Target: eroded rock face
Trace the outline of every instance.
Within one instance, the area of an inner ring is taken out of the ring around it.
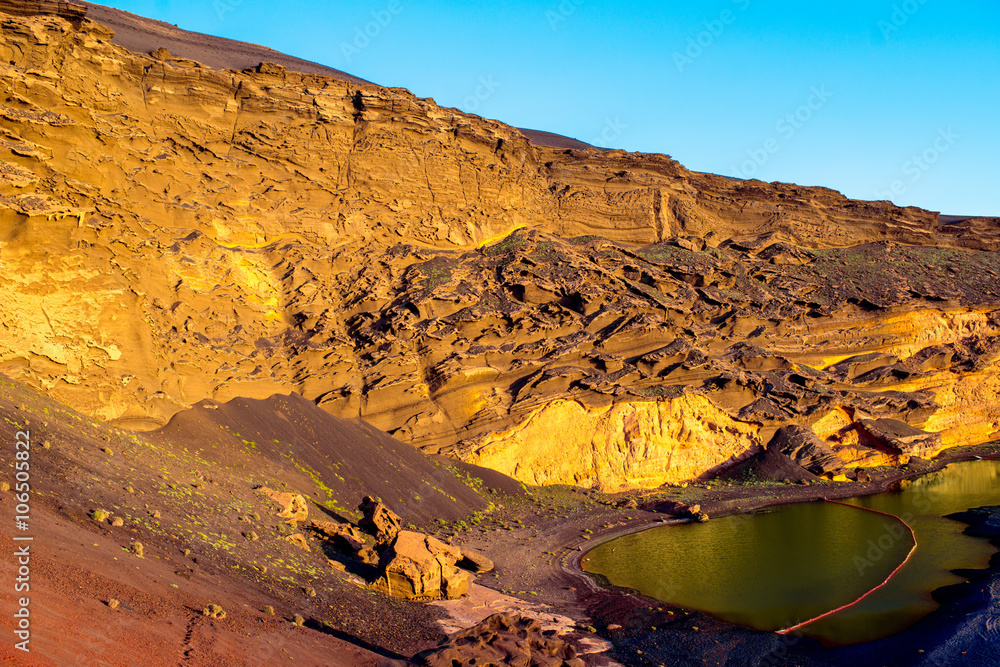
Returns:
[[[402,519],[386,506],[371,496],[366,496],[358,507],[363,514],[358,527],[376,538],[378,542],[386,544],[392,542],[402,526]]]
[[[485,619],[477,625],[452,635],[441,646],[418,654],[414,659],[415,664],[430,667],[448,667],[472,665],[528,665],[540,667],[582,667],[585,663],[577,657],[574,649],[565,641],[555,636],[553,632],[543,632],[540,623],[533,619],[502,614],[496,614]]]
[[[690,479],[729,460],[759,442],[756,426],[734,420],[702,396],[686,395],[672,400],[609,402],[607,406],[589,408],[573,400],[557,399],[539,409],[513,430],[487,435],[466,458],[470,462],[494,469],[532,484],[575,484],[612,492],[630,488],[655,486]]]
[[[846,199],[832,190],[728,179],[689,171],[666,156],[535,146],[513,127],[439,107],[402,90],[295,72],[267,64],[241,71],[216,70],[160,53],[161,60],[114,46],[108,29],[89,21],[0,15],[0,159],[0,229],[5,275],[0,294],[0,370],[93,417],[149,429],[202,399],[261,398],[293,389],[337,416],[363,418],[417,447],[500,468],[530,483],[576,483],[610,490],[650,487],[705,474],[793,423],[811,428],[848,464],[893,458],[866,445],[855,412],[940,434],[942,447],[986,441],[1000,430],[1000,392],[999,224],[984,218],[943,225],[932,212]]]
[[[399,531],[389,547],[382,555],[379,562],[380,576],[370,587],[389,595],[405,599],[425,600],[440,599],[454,599],[466,594],[473,578],[470,573],[455,566],[462,557],[460,548],[450,546],[431,536],[411,531]]]
[[[312,520],[308,526],[317,534],[330,541],[336,546],[345,548],[352,552],[357,553],[366,548],[366,536],[360,529],[348,523]]]
[[[794,425],[781,428],[769,444],[768,449],[773,449],[789,457],[792,461],[816,476],[828,475],[836,476],[844,472],[845,462],[834,453],[830,446],[809,429],[804,427]]]

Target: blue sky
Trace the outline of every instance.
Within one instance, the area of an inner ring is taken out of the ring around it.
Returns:
[[[636,151],[667,153],[692,170],[832,187],[858,199],[885,199],[953,214],[1000,215],[1000,4],[993,0],[845,0],[819,3],[776,0],[725,0],[610,3],[591,0],[502,0],[494,1],[392,0],[273,2],[250,0],[113,0],[104,4],[177,24],[182,28],[253,42],[343,70],[377,83],[408,88],[419,96],[518,126],[553,131],[596,144]]]

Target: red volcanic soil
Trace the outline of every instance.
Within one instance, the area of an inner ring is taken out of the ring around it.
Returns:
[[[165,665],[228,666],[270,664],[289,661],[297,665],[377,665],[390,663],[385,657],[334,636],[292,624],[281,614],[269,617],[260,610],[274,601],[235,578],[222,577],[177,554],[148,555],[141,560],[123,549],[111,535],[95,533],[79,523],[49,511],[42,505],[32,512],[30,577],[31,651],[26,654],[12,646],[15,599],[11,585],[4,585],[0,659],[23,665],[110,665],[126,667],[161,667]],[[0,549],[5,555],[15,553],[8,519],[0,536]],[[14,582],[15,566],[7,556],[0,561],[0,581]],[[209,600],[227,611],[225,619],[210,619],[201,613]],[[12,515],[12,495],[2,494],[5,517]],[[113,597],[121,602],[114,610],[106,603]]]
[[[298,396],[278,396],[266,401],[236,400],[224,405],[206,403],[178,416],[163,430],[142,436],[101,424],[0,376],[0,466],[13,483],[17,431],[30,432],[30,529],[17,535],[31,536],[30,582],[31,654],[14,653],[13,641],[0,642],[0,654],[21,664],[86,665],[233,665],[268,664],[292,658],[299,665],[362,665],[390,663],[432,646],[444,636],[436,621],[444,612],[431,606],[391,599],[367,590],[356,568],[331,563],[321,543],[302,529],[289,528],[275,516],[277,509],[255,488],[262,484],[311,497],[310,516],[321,519],[352,514],[363,494],[382,495],[408,523],[439,525],[431,517],[464,517],[490,504],[470,483],[470,468],[458,474],[360,421],[338,420]],[[16,567],[12,556],[0,558],[3,637],[12,638]],[[0,550],[14,554],[14,493],[1,491]],[[212,602],[227,611],[224,619],[208,619],[201,611]],[[482,493],[498,499],[507,497],[489,492],[490,484],[517,485],[496,478],[481,483]],[[294,531],[307,540],[308,553],[284,538]],[[109,518],[97,522],[91,515],[97,508],[111,512]],[[296,613],[305,619],[305,628],[290,622]],[[142,558],[134,553],[136,542],[143,544]],[[266,605],[274,608],[276,617],[263,613]],[[113,597],[121,603],[116,609],[107,604]]]

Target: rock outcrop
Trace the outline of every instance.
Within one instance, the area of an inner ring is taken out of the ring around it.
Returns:
[[[905,464],[910,457],[930,458],[934,456],[942,450],[942,439],[941,434],[928,432],[918,429],[898,420],[890,419],[864,419],[858,422],[867,437],[873,439],[877,444],[895,451],[906,459],[900,462]]]
[[[87,5],[80,3],[76,3],[57,0],[0,0],[0,13],[19,16],[53,15],[68,21],[78,29],[87,15]]]
[[[458,563],[459,567],[466,569],[478,574],[489,572],[494,569],[494,564],[492,560],[483,554],[467,548],[461,548],[461,559]]]
[[[364,517],[359,521],[358,527],[376,538],[379,543],[387,544],[392,542],[402,527],[402,521],[400,517],[378,500],[371,496],[365,496],[358,507]]]
[[[845,462],[834,453],[831,447],[808,428],[793,425],[781,428],[768,445],[768,449],[773,449],[783,454],[809,472],[817,476],[827,475],[832,477],[843,473],[845,468]]]
[[[380,577],[370,586],[374,589],[395,597],[418,600],[453,599],[466,594],[473,578],[470,573],[455,566],[462,557],[462,551],[426,534],[403,530],[399,532],[382,555],[379,562]]]
[[[577,657],[573,647],[550,632],[543,631],[539,622],[534,619],[503,614],[496,614],[485,619],[477,625],[454,634],[437,647],[423,652],[414,657],[414,663],[428,667],[446,667],[480,665],[529,665],[533,667],[582,667],[585,663]]]
[[[309,526],[315,533],[327,540],[333,542],[334,546],[342,547],[354,553],[358,553],[367,547],[365,534],[358,528],[348,523],[312,520]]]

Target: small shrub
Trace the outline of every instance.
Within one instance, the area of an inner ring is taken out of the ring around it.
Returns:
[[[112,609],[114,609],[118,607],[120,603],[117,599],[113,598],[110,598],[107,602],[107,606]]]
[[[7,482],[0,482],[0,492],[8,492],[11,488],[9,483]]]
[[[275,615],[275,611],[273,607],[274,606],[268,605],[263,608],[263,613],[270,616],[274,616]]]
[[[104,447],[102,451],[108,455],[110,456],[113,455],[113,452],[111,448]]]
[[[245,533],[244,532],[244,536],[247,540],[251,541],[255,541],[259,539],[259,537],[257,533],[253,531],[249,531]]]
[[[293,617],[292,622],[297,626],[303,626],[305,621],[304,617],[296,613]]]
[[[303,590],[306,596],[309,597],[316,597],[317,595],[315,588],[311,587],[305,587]]]
[[[140,558],[144,558],[144,547],[141,542],[136,541],[132,547],[132,552],[136,557]]]
[[[106,521],[110,517],[110,513],[107,511],[102,509],[98,509],[93,511],[90,516],[93,520],[100,523]]]
[[[226,617],[226,613],[221,606],[211,603],[205,607],[203,611],[203,615],[211,618],[222,619]]]
[[[116,517],[112,520],[111,525],[114,527],[122,527],[124,524],[124,520],[120,517]]]

